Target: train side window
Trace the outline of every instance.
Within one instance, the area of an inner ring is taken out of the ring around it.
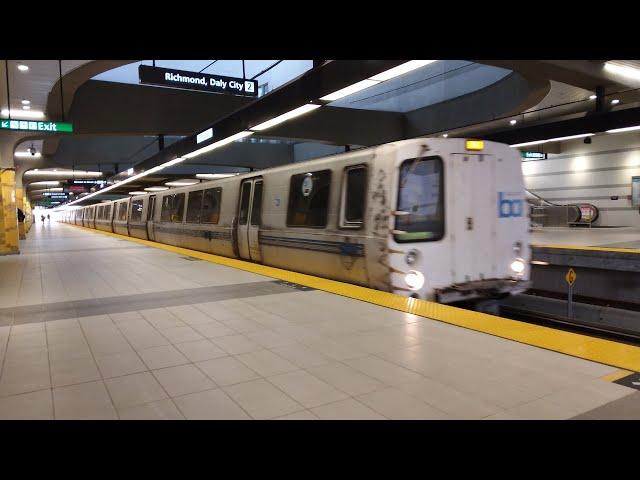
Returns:
[[[241,198],[240,205],[239,219],[238,221],[239,225],[246,225],[248,217],[248,213],[249,203],[251,188],[251,182],[245,182],[242,186]]]
[[[149,207],[147,213],[147,221],[153,221],[155,212],[156,198],[155,194],[154,196],[149,197]]]
[[[182,223],[184,214],[185,194],[183,193],[173,195],[173,205],[171,217],[171,221],[174,223]]]
[[[110,203],[106,208],[106,218],[107,220],[111,220],[111,210],[112,206]]]
[[[126,221],[127,219],[127,202],[123,202],[119,204],[117,215],[117,219],[120,221]]]
[[[131,208],[130,221],[135,222],[142,222],[143,200],[136,200],[131,202]]]
[[[330,185],[331,179],[331,170],[324,170],[315,172],[293,175],[290,182],[289,199],[287,215],[287,226],[298,227],[326,227],[327,221]]]
[[[367,167],[363,165],[347,167],[344,174],[342,201],[342,211],[341,228],[361,228],[364,222],[364,218],[366,199],[367,177]]]
[[[202,201],[204,192],[205,191],[201,190],[194,191],[188,192],[187,210],[186,223],[201,223],[201,215]]]
[[[173,195],[166,195],[162,198],[161,217],[161,222],[171,222],[171,217],[172,203]]]
[[[205,190],[202,204],[201,223],[207,223],[216,224],[219,222],[219,218],[221,202],[221,196],[222,188],[214,188]]]
[[[263,181],[256,181],[254,185],[253,201],[252,205],[250,222],[252,226],[257,226],[261,225],[261,211],[262,199]]]
[[[444,215],[444,172],[443,163],[440,156],[405,160],[400,167],[397,207],[398,211],[406,212],[406,214],[395,217],[395,230],[403,233],[395,233],[395,241],[400,242],[435,241],[442,239],[444,235],[445,220]]]
[[[96,219],[102,219],[103,212],[104,208],[103,206],[98,206],[97,209],[97,214]]]

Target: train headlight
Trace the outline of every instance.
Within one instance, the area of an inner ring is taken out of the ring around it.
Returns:
[[[410,270],[405,276],[405,282],[411,290],[420,290],[423,286],[425,280],[423,274],[414,270]]]
[[[408,265],[412,265],[417,262],[418,258],[418,251],[414,249],[413,249],[406,253],[405,260]]]
[[[521,274],[524,272],[525,268],[525,264],[523,260],[521,259],[516,259],[511,263],[510,267],[513,272],[517,274]]]

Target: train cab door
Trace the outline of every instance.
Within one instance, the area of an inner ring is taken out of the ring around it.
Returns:
[[[454,191],[453,203],[449,217],[453,223],[451,228],[453,235],[453,261],[454,283],[461,283],[494,278],[496,273],[494,262],[496,208],[495,197],[495,156],[480,154],[455,154],[452,171]]]
[[[252,178],[241,183],[237,228],[238,251],[241,258],[258,262],[262,260],[259,242],[259,232],[261,221],[262,200],[263,182],[262,178]]]
[[[154,241],[155,239],[154,225],[153,221],[155,212],[156,199],[156,195],[151,195],[148,200],[149,203],[147,207],[146,226],[147,224],[147,235],[148,239]]]

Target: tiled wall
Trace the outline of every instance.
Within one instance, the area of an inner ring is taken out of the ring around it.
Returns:
[[[592,144],[585,144],[582,139],[561,143],[561,153],[548,155],[548,160],[522,162],[526,188],[546,199],[558,204],[577,203],[592,203],[600,209],[600,217],[595,225],[608,226],[640,226],[640,215],[637,206],[633,207],[631,201],[631,176],[640,176],[640,132],[632,132],[623,134],[609,134],[592,137]],[[617,196],[617,201],[610,198]]]

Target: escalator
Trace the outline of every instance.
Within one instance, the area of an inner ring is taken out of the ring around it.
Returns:
[[[598,209],[595,205],[586,203],[561,205],[551,202],[528,190],[526,190],[527,201],[530,207],[530,216],[531,226],[552,227],[581,226],[589,226],[597,220],[599,215]]]

